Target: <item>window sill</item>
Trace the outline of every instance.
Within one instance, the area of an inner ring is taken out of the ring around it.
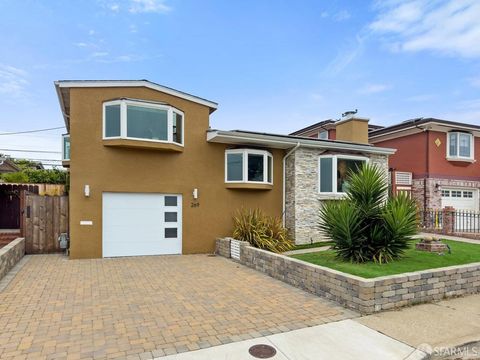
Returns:
[[[158,142],[137,140],[127,139],[103,139],[103,145],[106,146],[118,147],[129,148],[134,148],[152,150],[166,151],[179,152],[183,152],[183,146],[173,143]]]
[[[468,158],[450,157],[445,158],[449,161],[454,162],[464,162],[473,163],[477,161],[474,159]]]
[[[62,160],[62,166],[64,167],[68,167],[66,168],[70,167],[70,160]]]
[[[346,198],[348,196],[344,193],[319,193],[319,195],[318,199],[321,200],[341,200]]]
[[[267,184],[247,183],[226,183],[225,185],[227,189],[254,190],[269,190],[273,189],[273,184]]]

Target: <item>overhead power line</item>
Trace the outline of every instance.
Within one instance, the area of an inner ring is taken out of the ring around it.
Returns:
[[[65,126],[61,126],[61,127],[48,128],[42,129],[33,130],[14,132],[0,133],[0,137],[2,135],[14,135],[21,134],[32,133],[48,131],[56,130],[65,128]]]
[[[35,161],[39,161],[56,162],[60,162],[63,160],[59,159],[44,159],[28,158],[13,158],[16,160],[20,160]]]
[[[19,152],[23,152],[40,153],[46,153],[58,154],[62,153],[59,151],[55,151],[37,150],[17,149],[16,149],[0,149],[0,151],[6,151]]]

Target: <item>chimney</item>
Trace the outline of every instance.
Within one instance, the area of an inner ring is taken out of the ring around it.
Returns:
[[[336,122],[336,140],[343,141],[359,143],[368,144],[368,125],[369,119],[357,116],[357,110],[353,111],[348,111],[342,114],[342,119]]]

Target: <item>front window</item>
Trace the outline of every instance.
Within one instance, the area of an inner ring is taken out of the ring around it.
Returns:
[[[62,160],[66,161],[70,160],[70,136],[69,134],[65,134],[63,135],[62,136]]]
[[[268,152],[263,150],[247,149],[234,149],[226,151],[226,172],[225,181],[228,183],[236,182],[249,183],[259,183],[272,184],[273,172],[272,174],[273,162],[272,155]]]
[[[183,145],[183,127],[184,116],[182,112],[170,106],[166,105],[125,99],[104,103],[104,138],[120,138],[150,141],[175,143]]]
[[[449,132],[448,135],[448,142],[447,149],[449,158],[458,159],[473,159],[473,138],[472,134],[467,133],[455,132]]]
[[[367,158],[342,155],[335,155],[331,156],[320,156],[319,161],[319,193],[342,194],[347,191],[349,184],[349,174],[352,172],[357,172],[368,160]]]

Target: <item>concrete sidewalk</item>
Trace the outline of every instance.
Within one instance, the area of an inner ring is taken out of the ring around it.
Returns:
[[[413,347],[420,347],[425,344],[433,348],[451,348],[473,342],[480,341],[480,295],[470,295],[465,297],[445,300],[434,303],[418,305],[397,310],[379,313],[355,319],[360,323],[389,336],[404,342]]]
[[[167,356],[157,359],[168,360],[236,360],[257,359],[249,354],[249,348],[254,345],[263,344],[270,345],[276,349],[276,355],[268,359],[275,360],[314,360],[318,359],[341,360],[418,360],[428,358],[425,353],[351,320],[345,320],[337,322],[301,329],[279,334],[209,348],[201,350]]]

